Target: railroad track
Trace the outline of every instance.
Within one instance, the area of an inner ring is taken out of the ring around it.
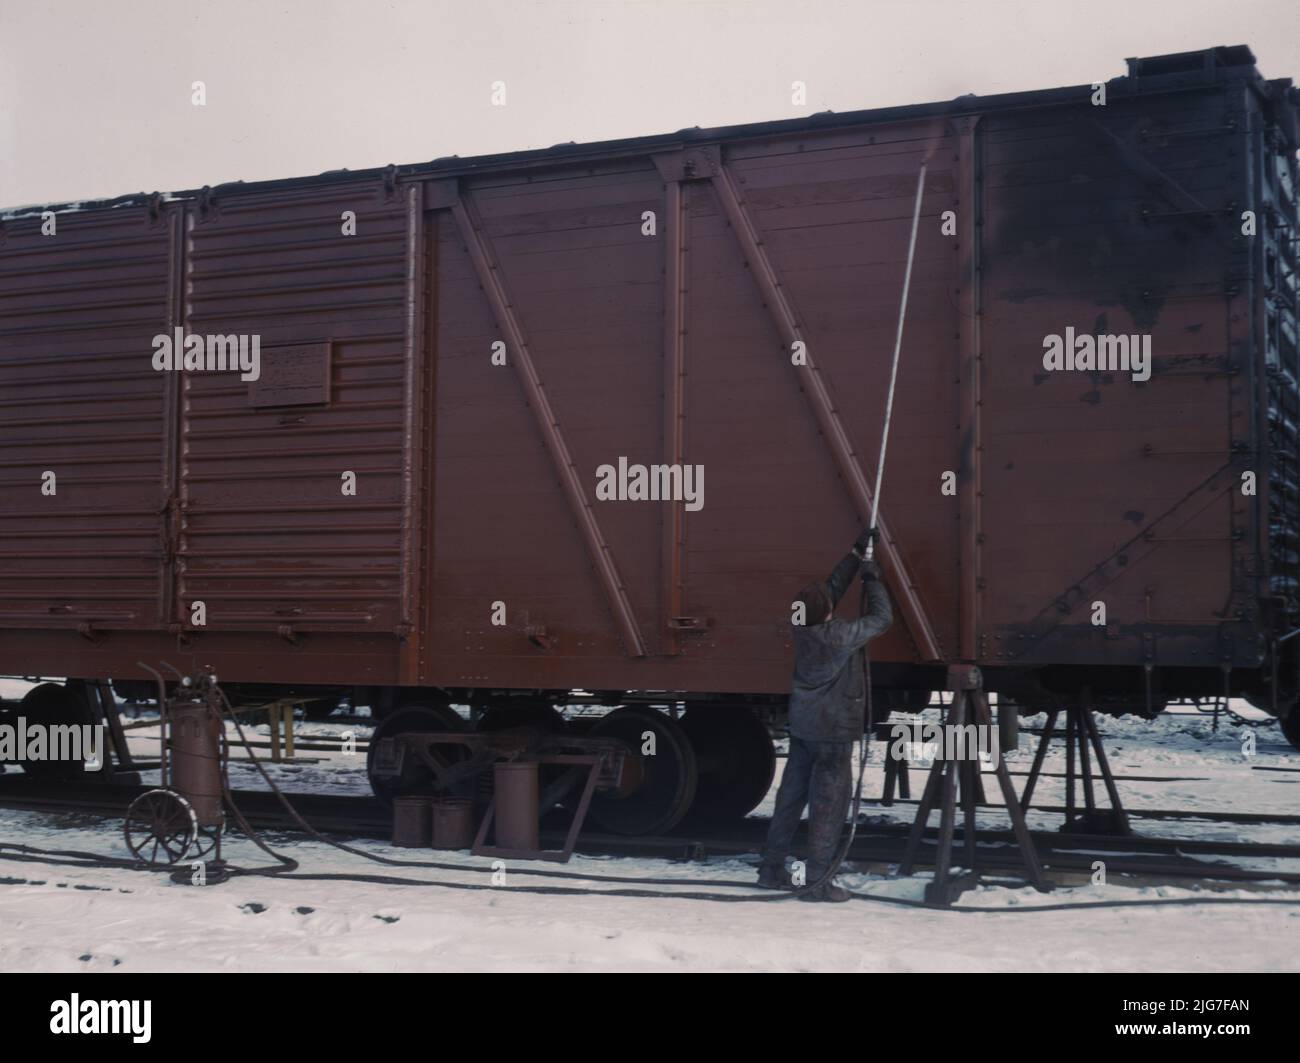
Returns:
[[[1276,881],[1300,886],[1300,845],[1130,835],[1125,837],[1039,830],[1031,832],[1039,858],[1048,872],[1089,876],[1096,860],[1103,859],[1108,874],[1242,883]],[[766,819],[752,818],[724,827],[684,826],[665,836],[633,837],[584,831],[576,851],[590,855],[644,856],[681,861],[753,854],[761,847],[767,828]],[[0,778],[0,807],[109,819],[122,815],[132,799],[151,786],[48,784]],[[385,840],[391,833],[391,818],[386,808],[372,796],[285,794],[304,819],[324,834]],[[910,824],[881,822],[867,812],[847,861],[864,865],[896,864],[901,860]],[[273,793],[265,791],[237,791],[234,796],[239,808],[255,828],[287,834],[300,833]],[[984,830],[977,832],[978,859],[983,869],[1015,872],[1021,867],[1012,831]],[[1300,817],[1170,810],[1163,816],[1239,823],[1300,823]],[[1296,861],[1294,870],[1262,870],[1228,862],[1228,858]],[[559,846],[564,831],[553,819],[542,832],[543,844]],[[937,830],[927,830],[920,852],[920,864],[929,863]],[[1045,806],[1037,811],[1064,811]],[[1130,809],[1130,817],[1145,813]]]

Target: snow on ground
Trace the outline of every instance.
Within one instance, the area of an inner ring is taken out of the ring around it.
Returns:
[[[1036,904],[1195,896],[1195,891],[1158,888],[1091,887],[1058,891],[1046,898],[1024,889],[983,888],[964,903],[990,906],[988,913],[942,912],[862,902],[825,906],[790,900],[750,903],[528,894],[521,887],[556,882],[532,877],[522,862],[509,865],[504,884],[474,891],[449,888],[243,878],[210,887],[179,886],[153,873],[60,867],[0,860],[0,916],[6,928],[0,954],[3,970],[244,971],[498,971],[706,971],[1300,970],[1300,906],[1155,907],[1036,913],[1024,910]],[[640,859],[576,857],[566,869],[580,874],[672,877],[697,890],[713,880],[747,880],[753,869],[738,859],[687,865]],[[483,861],[452,855],[465,872],[382,868],[311,842],[293,841],[284,847],[312,873],[363,872],[483,886],[492,881]],[[57,828],[37,814],[6,812],[0,822],[5,837],[33,845],[122,854],[115,826]],[[849,887],[892,896],[919,897],[923,880],[896,881],[846,874]],[[237,840],[226,855],[239,865],[266,864],[266,857]],[[369,851],[393,853],[379,843],[361,843]],[[1236,891],[1216,897],[1277,896]]]
[[[638,887],[771,897],[725,884],[752,880],[753,858],[684,863],[642,858],[576,856],[568,866],[506,861],[504,881],[493,882],[491,860],[395,848],[373,840],[354,843],[370,852],[401,860],[437,860],[455,869],[388,868],[301,838],[275,835],[271,841],[301,864],[301,873],[395,876],[429,885],[244,877],[206,888],[175,884],[151,872],[25,863],[0,850],[0,969],[11,971],[641,970],[704,971],[1300,970],[1300,905],[1250,903],[1261,898],[1300,900],[1300,892],[1284,888],[1198,889],[1153,885],[1085,885],[1040,895],[1028,889],[986,885],[961,900],[982,912],[944,912],[865,901],[833,906],[781,899],[730,904],[692,899],[526,893],[527,886],[618,888],[596,880],[613,876],[667,878],[680,885]],[[1123,797],[1131,809],[1195,809],[1300,815],[1300,772],[1259,770],[1300,766],[1273,722],[1235,702],[1232,707],[1260,724],[1253,730],[1224,717],[1217,732],[1188,706],[1155,720],[1098,718]],[[0,809],[0,843],[125,856],[119,821]],[[290,792],[366,793],[364,746],[357,752],[301,751],[312,763],[271,766],[272,775]],[[1299,843],[1296,824],[1247,825],[1134,818],[1139,834]],[[845,886],[875,895],[919,900],[926,880],[854,872],[840,876]],[[1042,905],[1206,897],[1243,903],[1033,912]],[[327,721],[296,726],[299,740],[337,739],[348,730],[364,744],[365,724]],[[267,866],[268,858],[244,839],[231,839],[226,857],[239,866]],[[130,731],[136,756],[157,755],[156,726]],[[1063,779],[1043,778],[1034,804],[1063,804]],[[913,806],[871,806],[869,819],[909,820]],[[1023,750],[1008,760],[1013,771],[1027,771],[1036,737],[1022,736]],[[235,766],[231,780],[240,788],[262,787],[249,767]],[[878,749],[863,791],[873,799],[881,790]],[[1030,825],[1053,830],[1061,817],[1035,811]],[[981,811],[980,826],[1006,828],[1001,812]],[[537,870],[593,876],[577,882],[530,874]],[[1258,753],[1243,757],[1241,737],[1255,729]],[[1064,771],[1060,751],[1049,756],[1045,771]],[[913,795],[919,794],[924,772],[913,770]],[[265,724],[248,730],[267,738]],[[769,812],[772,794],[755,814]]]

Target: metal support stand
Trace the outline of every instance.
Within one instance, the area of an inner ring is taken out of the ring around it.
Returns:
[[[1060,830],[1066,832],[1128,836],[1132,832],[1101,742],[1091,706],[1076,705],[1066,708],[1066,782],[1065,821]],[[1023,794],[1022,811],[1028,811],[1049,745],[1056,732],[1060,709],[1052,709],[1049,714]],[[1093,784],[1099,777],[1106,788],[1111,808],[1097,808]],[[1076,811],[1076,774],[1081,784],[1085,807],[1082,812]],[[1090,745],[1096,757],[1099,775],[1092,774],[1089,752]],[[1080,768],[1076,773],[1076,754]]]
[[[93,712],[97,719],[105,725],[112,744],[113,756],[108,763],[108,775],[116,782],[139,784],[139,774],[128,747],[116,702],[109,683],[99,679],[89,686],[86,692]],[[122,777],[129,774],[129,778]]]
[[[562,848],[557,850],[518,848],[487,844],[486,840],[496,814],[498,797],[494,794],[479,828],[471,851],[472,855],[513,859],[525,859],[567,863],[570,859],[586,817],[599,778],[602,758],[598,755],[584,754],[543,754],[514,758],[518,761],[533,760],[540,764],[557,764],[586,769],[585,783]],[[539,801],[544,802],[548,799],[543,796]]]
[[[966,890],[978,884],[978,863],[976,851],[976,808],[982,796],[979,762],[971,755],[961,760],[937,758],[932,766],[898,873],[909,876],[913,871],[932,809],[939,802],[941,817],[935,862],[935,877],[925,890],[925,903],[935,907],[947,907]],[[971,665],[949,666],[948,687],[954,694],[945,722],[945,738],[956,727],[979,726],[994,727],[979,668]],[[1046,892],[1041,868],[1004,760],[999,757],[995,771],[1031,886]],[[959,789],[963,814],[963,874],[955,877],[951,874],[957,799]],[[952,752],[945,741],[944,754]]]

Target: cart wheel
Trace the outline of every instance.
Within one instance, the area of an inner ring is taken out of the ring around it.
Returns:
[[[224,830],[224,823],[215,827],[209,827],[199,826],[192,848],[188,855],[192,859],[205,860],[215,849],[217,842]]]
[[[197,818],[189,802],[171,790],[155,789],[142,794],[133,801],[127,811],[124,831],[127,848],[138,860],[156,867],[170,866],[182,860],[198,835]]]

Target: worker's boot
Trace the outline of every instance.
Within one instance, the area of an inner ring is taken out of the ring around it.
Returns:
[[[777,890],[789,890],[793,888],[791,877],[788,871],[781,865],[762,863],[759,868],[757,885],[762,888]]]
[[[799,899],[805,901],[830,902],[845,902],[851,899],[852,894],[847,890],[831,881],[826,883],[807,893],[801,894]]]
[[[847,890],[836,884],[833,876],[810,891],[800,893],[799,899],[809,901],[843,902],[849,900],[851,895]],[[808,864],[808,884],[818,883],[827,873],[828,867],[824,865]]]

